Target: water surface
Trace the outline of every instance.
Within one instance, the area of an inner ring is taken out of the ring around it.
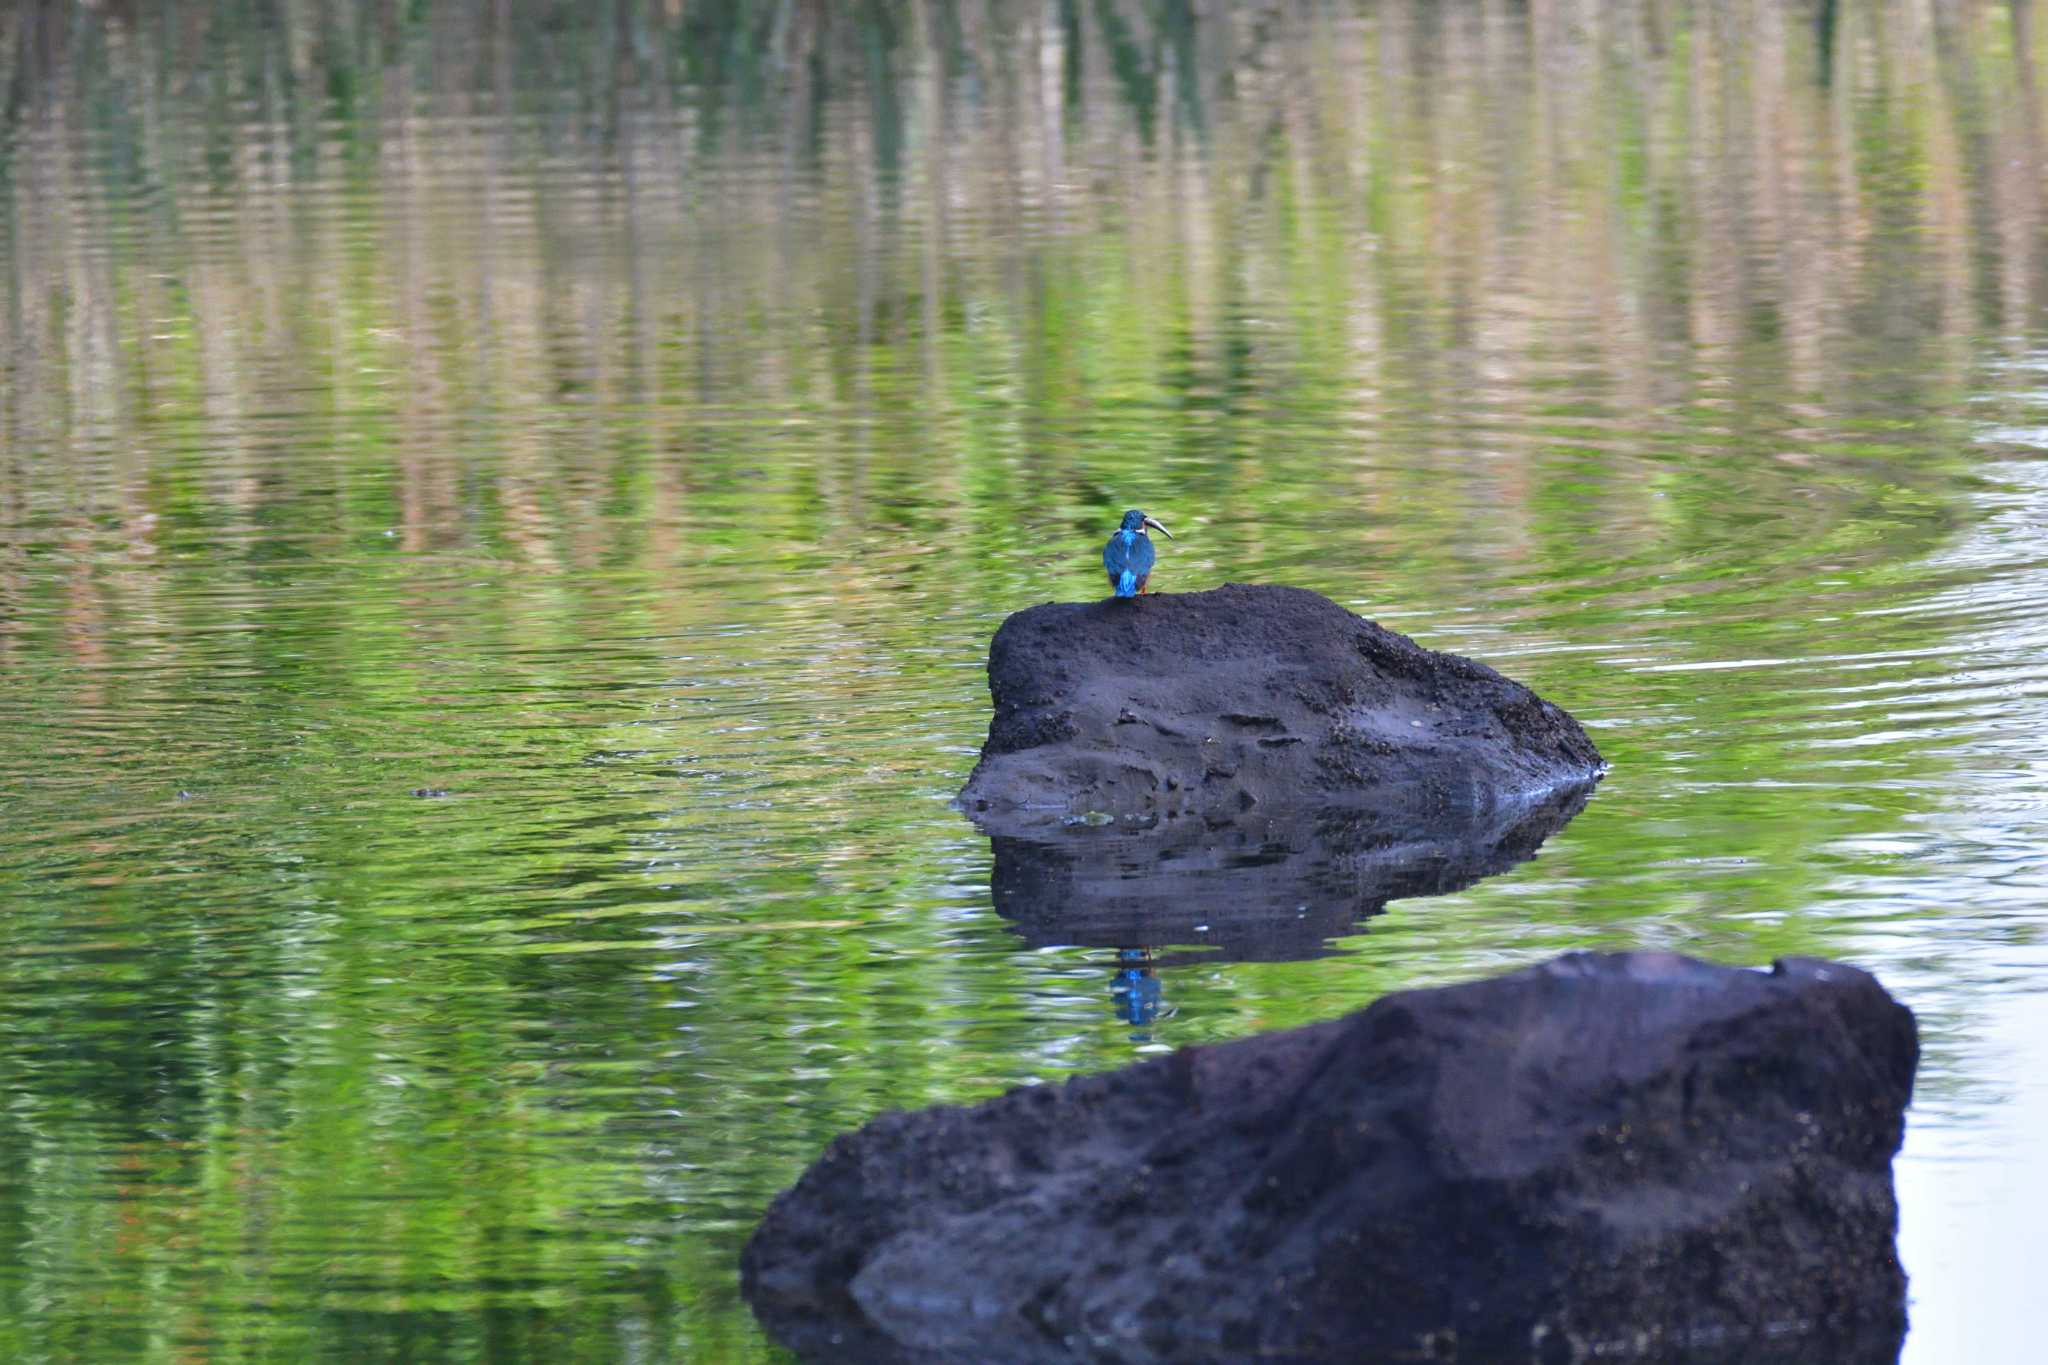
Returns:
[[[1926,1052],[1899,1177],[1916,1362],[2023,1360],[2048,1100],[2048,861],[2048,333],[2039,36],[2026,6],[1875,4],[905,5],[305,6],[222,0],[0,16],[0,713],[0,1354],[13,1359],[778,1359],[737,1298],[734,1258],[761,1209],[835,1134],[886,1107],[953,1101],[1358,1008],[1390,990],[1472,977],[1575,948],[1668,947],[1731,963],[1819,953],[1869,966],[1919,1014]],[[1595,800],[1533,859],[1449,895],[1400,901],[1283,961],[1155,943],[1157,999],[1136,1027],[1117,947],[1024,934],[990,893],[998,856],[949,806],[986,727],[985,642],[1012,609],[1099,593],[1094,551],[1126,505],[1172,524],[1155,587],[1291,581],[1521,678],[1583,717],[1614,768]]]

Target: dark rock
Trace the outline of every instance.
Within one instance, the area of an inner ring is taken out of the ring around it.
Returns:
[[[1282,818],[1251,817],[1218,824],[1190,819],[1138,831],[1121,826],[1058,829],[1033,838],[993,835],[991,889],[994,906],[1032,946],[1067,945],[1122,947],[1200,944],[1224,959],[1278,961],[1321,956],[1329,939],[1357,932],[1362,922],[1394,899],[1451,893],[1533,857],[1539,845],[1583,809],[1591,789],[1581,784],[1538,800],[1425,820],[1357,808]]]
[[[1576,954],[1492,980],[1392,995],[1345,1019],[1169,1056],[1058,1086],[1027,1086],[977,1106],[885,1115],[839,1140],[770,1210],[742,1256],[742,1288],[773,1333],[812,1358],[915,1361],[1454,1360],[1874,1360],[1895,1358],[1905,1324],[1891,1170],[1918,1056],[1914,1019],[1863,971],[1814,959],[1786,959],[1764,974],[1646,953]]]
[[[1484,810],[1597,778],[1603,761],[1571,716],[1482,664],[1419,646],[1305,589],[1229,584],[1211,591],[1081,603],[1049,603],[1011,615],[994,637],[988,666],[995,715],[979,762],[959,800],[983,824],[1025,825],[1087,814],[1167,820],[1344,806],[1440,813]]]

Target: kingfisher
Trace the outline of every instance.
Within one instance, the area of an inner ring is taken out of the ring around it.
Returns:
[[[1171,540],[1174,536],[1163,524],[1139,510],[1133,508],[1124,514],[1120,526],[1104,546],[1102,558],[1114,595],[1119,598],[1132,597],[1143,592],[1156,559],[1156,551],[1146,532],[1146,528],[1156,529]]]

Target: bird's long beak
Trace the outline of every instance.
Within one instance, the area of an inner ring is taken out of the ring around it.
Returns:
[[[1164,525],[1150,515],[1143,517],[1143,525],[1162,533],[1170,540],[1176,539],[1173,535]]]

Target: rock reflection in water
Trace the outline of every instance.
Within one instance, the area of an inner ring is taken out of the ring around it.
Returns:
[[[1579,814],[1594,788],[1589,784],[1561,790],[1535,803],[1434,819],[1353,811],[1212,825],[1198,822],[1142,829],[1076,827],[1033,837],[991,834],[993,906],[1032,947],[1089,946],[1115,951],[1112,997],[1119,1018],[1141,1030],[1170,1011],[1157,972],[1196,961],[1292,961],[1334,955],[1332,940],[1353,934],[1391,900],[1453,893],[1529,859],[1547,838]]]

